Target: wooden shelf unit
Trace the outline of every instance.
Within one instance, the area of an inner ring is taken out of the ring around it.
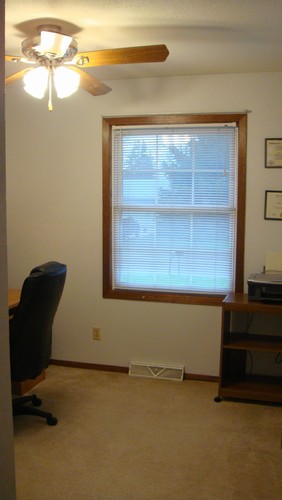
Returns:
[[[224,300],[222,304],[221,360],[220,363],[220,376],[218,394],[214,401],[221,401],[222,398],[231,398],[242,399],[265,402],[282,403],[282,376],[276,376],[247,374],[246,367],[248,352],[260,351],[262,353],[272,353],[276,356],[280,351],[282,354],[282,317],[281,320],[281,335],[259,334],[237,331],[232,331],[232,319],[234,313],[255,313],[275,315],[278,314],[282,315],[282,305],[278,304],[249,301],[247,294],[239,294],[231,293]]]

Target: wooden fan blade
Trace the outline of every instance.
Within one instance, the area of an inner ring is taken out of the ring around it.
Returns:
[[[161,45],[142,46],[136,47],[123,48],[100,50],[102,51],[83,52],[79,53],[71,62],[77,65],[84,67],[103,66],[107,65],[124,64],[159,62],[165,61],[169,53],[166,45]]]
[[[7,85],[11,84],[20,79],[25,75],[25,73],[29,71],[29,69],[24,69],[22,70],[17,72],[10,75],[5,78],[5,84]]]
[[[36,64],[36,61],[32,61],[27,59],[27,58],[16,56],[5,55],[5,61],[8,62],[24,63],[27,64]]]
[[[112,89],[99,80],[85,72],[77,68],[73,67],[72,70],[76,72],[80,75],[80,86],[85,90],[94,96],[97,96],[106,94],[112,90]]]

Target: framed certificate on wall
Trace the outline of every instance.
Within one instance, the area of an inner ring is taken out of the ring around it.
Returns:
[[[266,138],[265,141],[265,167],[268,168],[282,168],[282,138]]]
[[[265,203],[264,218],[268,220],[282,220],[282,191],[265,191]]]

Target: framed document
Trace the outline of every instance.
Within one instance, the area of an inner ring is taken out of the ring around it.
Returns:
[[[266,138],[265,141],[265,167],[268,168],[282,168],[282,138]]]
[[[281,220],[282,222],[282,191],[265,191],[265,205],[264,218],[268,220]]]

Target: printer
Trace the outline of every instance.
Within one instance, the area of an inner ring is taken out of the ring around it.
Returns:
[[[270,302],[277,302],[282,304],[282,272],[273,273],[269,272],[262,273],[254,273],[250,275],[247,281],[248,287],[248,296],[249,300],[253,301]]]

